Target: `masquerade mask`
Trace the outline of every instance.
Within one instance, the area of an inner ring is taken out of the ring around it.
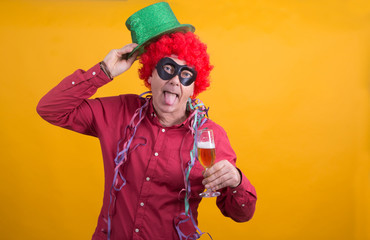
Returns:
[[[197,71],[194,69],[185,65],[181,65],[177,64],[173,59],[166,57],[159,60],[159,61],[156,66],[156,69],[160,78],[163,80],[169,80],[171,79],[177,75],[182,85],[187,86],[191,85],[195,80],[197,75]]]

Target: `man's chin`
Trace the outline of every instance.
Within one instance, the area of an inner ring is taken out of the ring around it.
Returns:
[[[171,105],[167,104],[162,104],[160,107],[162,111],[162,112],[167,113],[171,113],[175,112],[176,108],[176,105],[174,104]]]

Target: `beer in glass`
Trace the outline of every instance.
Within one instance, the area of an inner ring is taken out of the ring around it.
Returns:
[[[197,143],[198,159],[204,168],[206,169],[210,167],[214,164],[215,158],[215,146],[213,133],[212,129],[201,129],[203,130],[199,130],[197,137]],[[220,195],[220,193],[215,191],[206,190],[205,192],[198,194],[202,197],[215,197]]]

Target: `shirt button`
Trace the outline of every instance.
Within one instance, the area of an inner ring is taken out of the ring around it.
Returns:
[[[154,155],[157,156],[159,155],[156,151]]]
[[[150,181],[150,177],[148,177],[147,176],[146,181]]]
[[[72,84],[73,85],[76,83],[73,81]]]
[[[92,72],[92,75],[96,75],[96,72]]]
[[[165,132],[165,129],[162,129],[162,132]]]
[[[245,207],[245,204],[240,205],[243,207]]]
[[[237,191],[235,190],[233,191],[234,195]]]
[[[136,234],[137,233],[140,231],[137,227],[135,230]]]
[[[140,206],[142,206],[143,208],[144,205],[143,201],[142,203],[141,201]]]

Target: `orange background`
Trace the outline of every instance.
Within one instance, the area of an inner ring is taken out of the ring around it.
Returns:
[[[180,22],[193,24],[200,39],[207,43],[214,68],[211,88],[199,96],[210,109],[210,117],[224,127],[238,156],[238,164],[257,189],[258,201],[254,218],[249,223],[236,223],[222,216],[212,199],[206,199],[200,206],[200,228],[211,233],[214,239],[299,240],[370,240],[369,89],[370,67],[370,3],[365,0],[320,0],[300,1],[277,0],[189,1],[171,0],[170,4]],[[0,130],[1,141],[0,164],[0,223],[1,239],[90,239],[95,227],[103,196],[103,167],[98,140],[50,125],[37,116],[35,109],[40,98],[61,80],[78,68],[87,69],[103,59],[112,48],[118,48],[130,42],[130,34],[124,25],[126,19],[134,12],[156,1],[133,0],[123,1],[19,1],[0,1],[0,58],[1,74],[0,101],[1,107]],[[105,96],[146,91],[138,77],[136,62],[131,70],[99,90],[96,96]]]

